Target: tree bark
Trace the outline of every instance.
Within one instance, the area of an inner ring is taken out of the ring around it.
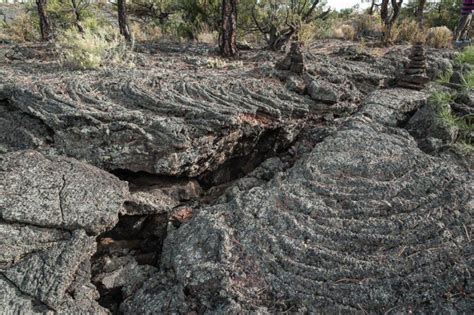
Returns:
[[[424,28],[424,8],[426,4],[426,0],[419,0],[419,1],[416,13],[416,18],[420,29],[423,30]]]
[[[219,38],[219,46],[221,55],[225,57],[234,57],[238,54],[237,45],[237,4],[238,0],[222,0],[222,19],[221,32]]]
[[[120,31],[120,33],[127,41],[131,41],[131,36],[129,28],[128,19],[126,9],[126,0],[118,0],[118,19]]]
[[[400,13],[401,8],[404,0],[383,0],[381,4],[381,17],[384,27],[383,36],[382,41],[387,44],[390,40],[392,29]],[[391,2],[391,10],[389,10],[389,2]]]
[[[369,15],[373,15],[375,7],[375,1],[377,0],[372,0],[371,3],[370,9],[369,9],[368,13]]]
[[[51,24],[48,17],[47,12],[47,0],[36,0],[38,14],[39,14],[40,29],[41,33],[41,38],[43,41],[47,41],[51,40],[53,36],[52,31]]]
[[[75,25],[80,33],[84,33],[84,29],[82,25],[81,24],[81,17],[80,10],[78,6],[77,0],[71,0],[72,5],[73,7],[75,18]]]

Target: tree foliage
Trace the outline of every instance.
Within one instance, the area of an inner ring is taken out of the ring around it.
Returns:
[[[403,40],[397,34],[402,31],[410,29],[420,29],[427,33],[431,27],[446,26],[453,31],[459,19],[460,0],[360,0],[369,4],[370,8],[364,14],[355,7],[328,13],[325,0],[237,0],[236,21],[237,31],[233,36],[240,40],[247,40],[274,50],[283,49],[291,39],[307,40],[332,37],[354,39],[367,38],[371,40],[378,38],[387,43],[392,40]],[[222,33],[224,22],[222,11],[223,0],[128,0],[123,8],[127,13],[127,18],[130,22],[130,29],[123,27],[123,23],[118,23],[118,0],[114,2],[105,2],[101,0],[29,0],[28,12],[34,22],[30,25],[37,30],[36,34],[41,34],[40,25],[46,30],[45,38],[49,38],[71,28],[83,33],[85,29],[97,29],[106,24],[118,29],[117,25],[122,25],[122,34],[126,28],[131,33],[139,33],[141,40],[154,40],[161,37],[176,39],[204,40],[208,43],[217,44],[217,35]],[[13,24],[4,21],[0,28],[4,30],[12,30]],[[355,36],[340,36],[341,30],[351,31]],[[40,19],[40,12],[44,12],[47,19]],[[37,1],[42,8],[46,7],[45,11],[38,10]],[[364,32],[366,25],[370,25],[370,29]],[[21,35],[21,38],[35,38]],[[419,27],[413,26],[416,21]]]
[[[323,18],[328,15],[329,11],[323,11],[323,7],[320,0],[265,0],[261,1],[257,1],[252,12],[252,17],[256,27],[263,35],[268,47],[273,50],[280,50],[293,36],[297,36],[303,25],[310,23],[316,19]]]

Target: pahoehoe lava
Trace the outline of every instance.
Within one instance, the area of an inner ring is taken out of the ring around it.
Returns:
[[[92,313],[97,314],[226,313],[467,313],[473,309],[473,184],[470,163],[449,151],[447,142],[439,150],[425,143],[436,143],[435,127],[423,118],[431,115],[428,98],[433,89],[439,88],[434,81],[421,92],[392,87],[392,81],[407,61],[409,47],[397,46],[376,57],[342,41],[339,48],[321,43],[307,47],[305,74],[297,75],[273,67],[283,54],[251,51],[242,56],[243,64],[237,68],[208,69],[198,46],[194,52],[169,51],[156,46],[157,53],[142,52],[140,56],[148,63],[135,69],[68,72],[36,59],[14,62],[0,69],[0,304],[6,313]],[[427,50],[427,75],[432,79],[453,65],[451,50]],[[464,96],[472,107],[473,93]],[[450,138],[450,130],[439,135]]]

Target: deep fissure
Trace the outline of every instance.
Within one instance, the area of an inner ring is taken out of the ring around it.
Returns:
[[[195,177],[161,175],[144,172],[134,172],[123,169],[112,170],[111,173],[123,180],[128,182],[131,193],[142,192],[152,192],[158,190],[178,202],[174,208],[190,206],[198,208],[202,205],[212,203],[220,196],[231,183],[247,175],[257,168],[261,163],[270,158],[287,153],[288,148],[298,140],[288,141],[280,135],[283,131],[283,127],[264,131],[253,145],[253,149],[250,153],[232,157],[214,170],[207,172]],[[172,211],[157,214],[135,215],[121,215],[118,222],[112,229],[101,234],[97,238],[97,251],[92,258],[92,282],[97,288],[100,295],[99,304],[115,314],[120,314],[120,305],[124,300],[122,286],[108,288],[98,280],[107,268],[107,264],[113,264],[113,260],[117,261],[131,255],[138,265],[147,265],[159,268],[163,244],[167,234],[168,224],[172,224],[177,228],[183,223],[172,216]],[[131,202],[127,201],[124,208],[133,207]],[[245,138],[240,141],[254,141],[254,138]]]

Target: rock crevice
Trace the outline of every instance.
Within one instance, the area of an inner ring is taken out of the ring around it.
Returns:
[[[428,90],[388,89],[405,59],[405,48],[396,47],[380,57],[353,45],[328,53],[328,43],[322,46],[310,45],[305,52],[305,74],[299,77],[275,68],[273,62],[282,56],[267,52],[245,56],[243,66],[209,69],[202,54],[185,59],[171,52],[147,56],[158,66],[133,69],[74,72],[42,69],[40,76],[16,63],[1,71],[0,110],[0,284],[0,305],[15,313],[245,313],[249,312],[270,313],[290,312],[313,313],[467,312],[473,308],[471,241],[472,217],[472,174],[449,156],[427,155],[416,140],[427,106]],[[429,76],[451,65],[446,54],[429,51],[426,57]]]

